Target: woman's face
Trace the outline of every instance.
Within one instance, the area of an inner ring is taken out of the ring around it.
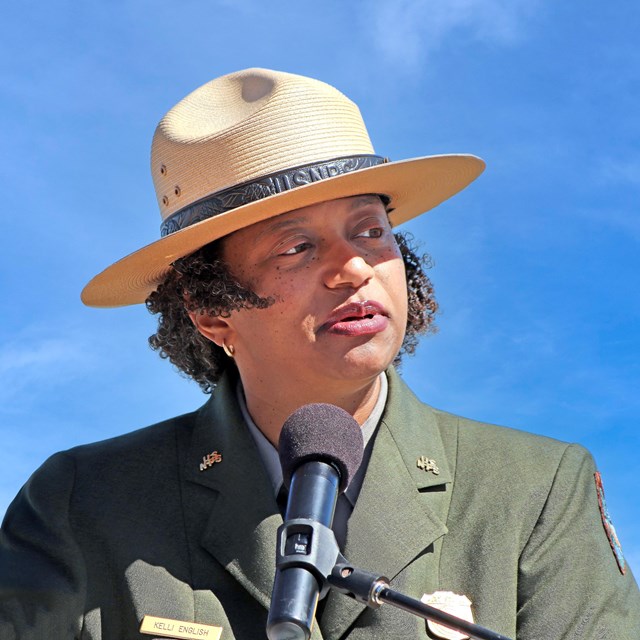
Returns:
[[[302,208],[238,231],[224,240],[222,256],[235,276],[261,296],[273,298],[274,302],[269,308],[236,311],[226,321],[226,342],[234,345],[236,362],[244,382],[265,383],[277,378],[289,384],[316,385],[331,379],[339,381],[372,379],[390,364],[401,347],[407,322],[407,291],[403,261],[391,230],[384,206],[378,196],[355,196]]]

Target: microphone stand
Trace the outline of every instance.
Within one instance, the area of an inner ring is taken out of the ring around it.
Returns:
[[[384,602],[424,619],[430,619],[437,623],[459,632],[465,633],[471,638],[478,640],[511,640],[505,636],[442,611],[390,588],[388,579],[383,576],[361,570],[348,563],[340,553],[337,562],[327,580],[331,587],[344,594],[372,608],[378,608]]]
[[[315,520],[307,518],[294,518],[283,523],[278,530],[278,542],[276,552],[276,574],[272,602],[281,600],[295,602],[292,592],[311,582],[317,581],[318,587],[315,593],[324,596],[330,587],[371,608],[377,608],[386,603],[424,619],[430,619],[453,630],[465,633],[474,640],[511,640],[505,636],[452,615],[391,589],[386,577],[359,569],[347,562],[340,552],[334,533],[331,528]],[[308,639],[311,634],[316,597],[313,607],[291,608],[283,618],[275,617],[270,609],[267,627],[268,640]],[[280,582],[283,572],[293,570],[304,583],[292,581],[284,591]]]

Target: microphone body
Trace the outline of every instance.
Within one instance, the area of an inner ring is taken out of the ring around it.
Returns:
[[[283,525],[279,528],[276,552],[276,573],[267,623],[268,640],[306,640],[310,638],[319,596],[324,595],[330,587],[327,579],[336,564],[339,554],[339,548],[331,527],[339,493],[343,492],[361,464],[363,452],[363,442],[360,427],[350,414],[335,406],[324,404],[311,404],[300,408],[287,419],[280,434],[279,451],[285,485],[290,487],[288,502]]]
[[[340,480],[338,472],[329,464],[319,461],[311,461],[303,464],[293,473],[285,517],[285,524],[279,529],[277,555],[278,568],[275,578],[267,627],[268,640],[309,640],[319,596],[324,594],[328,588],[326,577],[336,563],[339,550],[334,537],[332,542],[320,526],[330,531],[337,501]]]

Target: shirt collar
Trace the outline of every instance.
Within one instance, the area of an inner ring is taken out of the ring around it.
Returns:
[[[274,495],[277,495],[283,483],[282,470],[277,449],[272,444],[264,435],[255,423],[250,415],[246,405],[242,383],[239,378],[236,388],[237,399],[244,419],[255,442],[259,453],[272,485]],[[383,371],[380,375],[380,388],[377,400],[371,413],[361,427],[365,450],[368,451],[368,445],[375,432],[385,407],[388,393],[388,384],[386,375]],[[361,469],[356,473],[345,494],[353,506],[361,488],[368,457],[366,452]]]

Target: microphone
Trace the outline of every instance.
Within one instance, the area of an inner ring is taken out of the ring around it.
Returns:
[[[289,497],[283,525],[279,528],[276,555],[276,573],[267,623],[267,637],[271,640],[308,640],[311,634],[318,598],[326,593],[329,587],[326,579],[335,565],[340,552],[331,527],[338,495],[345,490],[361,464],[363,453],[363,440],[360,427],[351,415],[338,407],[328,404],[308,404],[295,411],[284,423],[279,440],[279,452],[285,486],[289,487]]]

